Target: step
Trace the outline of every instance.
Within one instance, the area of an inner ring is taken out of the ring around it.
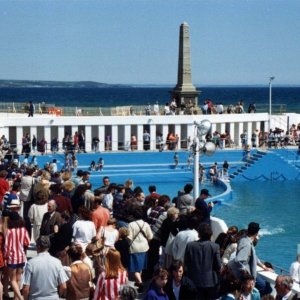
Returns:
[[[258,149],[257,154],[263,155],[263,156],[267,154],[267,152],[263,151],[259,151]]]

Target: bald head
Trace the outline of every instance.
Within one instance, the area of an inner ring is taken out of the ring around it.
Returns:
[[[48,212],[51,213],[55,211],[57,207],[57,205],[55,201],[56,200],[50,200],[48,203]]]

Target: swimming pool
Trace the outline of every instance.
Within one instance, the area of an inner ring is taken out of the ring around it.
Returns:
[[[244,229],[250,221],[256,221],[261,224],[262,230],[260,231],[262,236],[257,247],[257,252],[262,260],[267,260],[286,269],[295,258],[297,251],[297,244],[300,244],[299,217],[300,208],[299,197],[300,188],[299,181],[262,182],[252,181],[247,182],[236,182],[232,184],[233,193],[232,200],[223,203],[214,208],[214,215],[223,219],[229,225],[236,225]],[[192,171],[186,167],[188,152],[180,151],[179,156],[179,167],[175,170],[173,160],[174,152],[151,152],[83,154],[78,155],[79,168],[87,169],[93,159],[97,162],[100,157],[105,160],[104,172],[92,172],[91,179],[94,189],[102,184],[102,176],[109,176],[112,182],[123,183],[129,178],[134,181],[135,186],[140,185],[147,194],[149,184],[155,184],[159,193],[166,193],[173,199],[186,183],[193,183]],[[201,156],[201,162],[207,167],[216,162],[221,166],[226,159],[233,170],[242,163],[243,154],[241,150],[218,151],[211,157]],[[39,165],[56,158],[62,167],[64,158],[63,153],[58,155],[38,157]],[[213,195],[220,193],[222,189],[215,188],[208,181],[207,186]]]

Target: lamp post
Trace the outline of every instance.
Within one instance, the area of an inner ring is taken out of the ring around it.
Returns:
[[[272,75],[269,79],[269,131],[271,128],[271,123],[272,107],[272,81],[276,78],[273,76]]]
[[[203,136],[207,134],[209,131],[211,127],[211,122],[208,120],[202,120],[200,123],[196,121],[194,123],[196,127],[197,131],[197,132],[194,137],[193,143],[194,159],[194,200],[196,200],[199,196],[199,164],[200,152],[205,154],[209,156],[213,154],[215,151],[215,144],[211,142],[205,142],[205,140],[203,140]]]

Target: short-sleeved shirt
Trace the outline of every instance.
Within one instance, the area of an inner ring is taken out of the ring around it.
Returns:
[[[91,242],[92,238],[96,236],[96,230],[95,225],[92,221],[78,220],[73,224],[73,233],[74,241],[82,246],[83,250],[85,250],[86,246]]]
[[[32,259],[26,264],[24,276],[24,285],[29,285],[29,300],[59,300],[58,290],[58,286],[69,280],[63,268],[61,263],[58,259],[53,257],[47,252],[42,252]]]

